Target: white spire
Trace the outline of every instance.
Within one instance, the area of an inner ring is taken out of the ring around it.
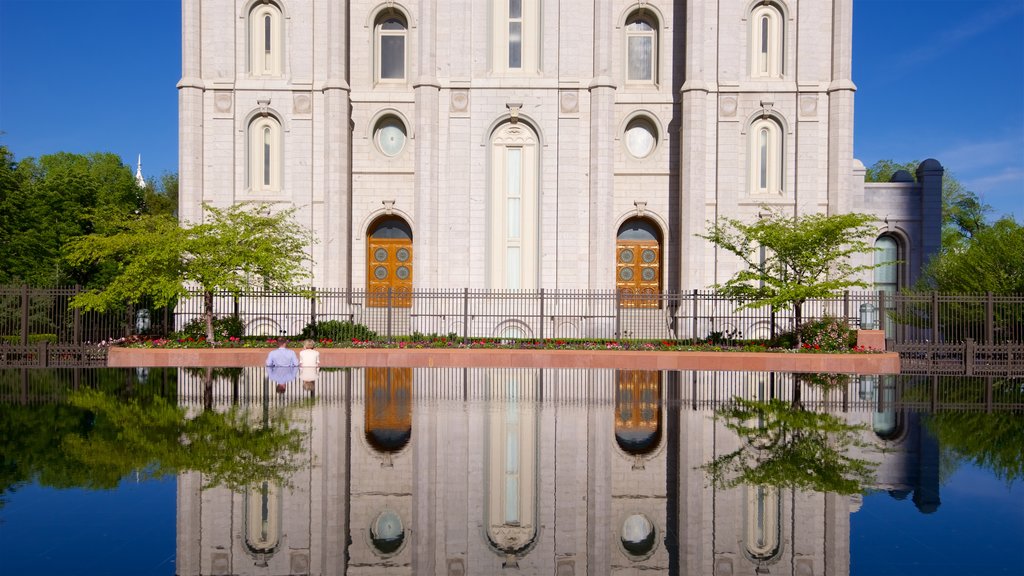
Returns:
[[[135,178],[137,183],[139,187],[145,187],[146,183],[142,173],[141,154],[139,154],[138,159],[137,165],[137,169],[135,174]]]

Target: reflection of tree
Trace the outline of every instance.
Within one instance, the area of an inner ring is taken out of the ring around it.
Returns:
[[[734,397],[730,404],[716,411],[715,418],[738,435],[743,443],[738,449],[718,457],[701,467],[714,485],[720,488],[730,488],[745,484],[848,494],[860,493],[872,482],[875,463],[848,455],[848,450],[870,447],[860,436],[865,427],[848,424],[835,415],[804,410],[797,404],[775,399],[764,401]]]
[[[928,428],[936,437],[944,449],[979,466],[992,470],[996,476],[1007,482],[1024,479],[1024,416],[1018,411],[981,412],[977,411],[943,411],[929,415],[925,421]],[[1021,379],[979,378],[958,378],[943,378],[938,387],[937,403],[982,407],[986,405],[986,396],[993,405],[1021,404],[1024,399],[1024,387]]]
[[[148,404],[121,400],[92,390],[73,393],[69,403],[93,414],[96,419],[87,434],[68,434],[62,440],[63,452],[87,469],[104,472],[106,477],[121,477],[138,470],[151,478],[193,470],[204,474],[207,485],[223,485],[235,491],[262,481],[285,483],[289,475],[304,465],[299,457],[305,437],[303,432],[291,428],[285,414],[279,414],[269,420],[251,418],[245,409],[233,406],[223,413],[206,410],[191,418],[187,417],[185,410],[158,397]]]

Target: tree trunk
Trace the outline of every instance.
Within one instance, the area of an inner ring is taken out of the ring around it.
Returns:
[[[211,344],[215,343],[215,337],[213,327],[213,295],[212,291],[204,291],[204,317],[206,325],[206,330],[207,342]]]
[[[796,349],[802,349],[802,336],[801,332],[802,322],[802,302],[795,302],[794,305],[795,329],[796,333]]]

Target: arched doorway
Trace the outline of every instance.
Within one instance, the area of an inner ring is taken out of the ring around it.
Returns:
[[[410,307],[413,277],[413,249],[411,228],[403,219],[393,216],[386,216],[375,221],[369,228],[367,247],[367,307],[384,307],[389,305],[389,293],[391,307]]]
[[[644,308],[658,308],[660,304],[658,296],[661,292],[661,259],[662,253],[660,233],[652,222],[643,218],[631,218],[622,224],[618,231],[616,251],[616,287],[621,296],[621,307]]]

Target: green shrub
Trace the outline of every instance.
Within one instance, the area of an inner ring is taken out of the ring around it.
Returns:
[[[232,316],[228,316],[222,318],[214,317],[213,322],[213,327],[215,340],[225,340],[231,337],[238,338],[242,337],[244,330],[244,326],[239,318]],[[206,324],[204,319],[200,317],[190,321],[177,333],[181,336],[186,337],[198,338],[206,336]]]
[[[801,327],[801,337],[803,344],[807,347],[828,351],[849,351],[855,344],[856,334],[850,329],[846,321],[833,317],[827,316],[821,319],[807,322]]]
[[[348,321],[329,320],[321,322],[308,323],[301,332],[301,339],[325,339],[336,341],[355,339],[363,341],[372,341],[378,338],[377,334],[364,325]]]

